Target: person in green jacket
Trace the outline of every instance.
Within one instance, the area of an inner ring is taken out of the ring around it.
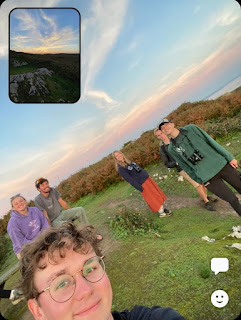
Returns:
[[[159,123],[158,128],[167,135],[171,137],[171,141],[168,147],[168,151],[171,155],[178,163],[183,170],[194,180],[199,183],[204,185],[210,191],[222,199],[228,202],[237,213],[241,217],[241,205],[238,199],[234,193],[224,182],[225,180],[241,194],[241,181],[239,172],[236,170],[238,166],[237,161],[232,154],[231,154],[213,139],[203,130],[195,125],[191,124],[184,126],[183,128],[177,129],[171,121],[167,119],[164,119]]]

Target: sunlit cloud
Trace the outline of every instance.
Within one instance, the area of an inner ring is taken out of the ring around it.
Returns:
[[[7,198],[9,199],[12,195],[19,193],[25,194],[23,192],[24,188],[25,190],[26,183],[33,174],[33,171],[30,171],[26,174],[22,174],[21,176],[17,177],[10,178],[7,182],[7,189],[5,184],[0,184],[0,200]]]
[[[207,31],[209,31],[212,29],[219,27],[225,27],[229,26],[233,24],[237,21],[240,20],[240,12],[234,8],[233,10],[229,10],[229,11],[225,8],[221,11],[218,13],[211,15],[211,17],[210,17],[206,27]]]
[[[96,105],[98,108],[103,109],[111,109],[119,105],[119,102],[111,98],[106,92],[102,91],[92,90],[88,90],[85,94],[83,98],[92,103]]]
[[[18,8],[25,8],[31,6],[31,8],[48,7],[53,7],[57,6],[60,1],[61,0],[37,0],[33,1],[25,0],[17,0],[13,1],[4,1],[2,5],[1,4],[0,17],[0,28],[1,32],[0,39],[0,58],[7,58],[8,54],[8,16],[11,11],[17,7]]]
[[[165,111],[167,106],[173,102],[171,101],[179,95],[186,96],[190,91],[195,91],[208,80],[206,78],[213,74],[213,77],[216,77],[214,71],[229,63],[231,58],[235,59],[240,52],[241,44],[237,44],[236,48],[233,48],[232,53],[223,51],[223,47],[218,49],[212,53],[200,63],[190,65],[188,69],[172,83],[169,87],[164,90],[157,89],[155,94],[148,97],[143,102],[135,104],[127,114],[112,118],[106,125],[106,130],[113,130],[115,129],[119,136],[128,136],[128,132],[132,131],[135,126],[136,128],[136,122],[141,128],[142,123],[146,122],[148,118],[153,117],[157,112],[161,113]]]
[[[41,9],[35,11],[24,9],[16,9],[11,14],[11,19],[16,18],[18,21],[18,26],[11,30],[10,43],[11,50],[21,51],[29,53],[59,53],[57,52],[75,53],[79,53],[79,30],[73,30],[70,26],[66,26],[60,29],[57,25],[56,17],[50,17]],[[24,37],[19,33],[24,31],[25,35]]]
[[[108,0],[104,1],[94,0],[91,9],[93,15],[89,18],[84,19],[82,25],[82,45],[86,48],[82,58],[82,77],[83,91],[82,98],[88,99],[99,108],[112,107],[119,104],[107,93],[95,87],[95,80],[103,65],[106,60],[108,55],[114,46],[116,42],[124,22],[128,2],[127,0],[117,1]]]

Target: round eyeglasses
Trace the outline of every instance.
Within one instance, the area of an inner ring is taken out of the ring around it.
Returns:
[[[44,293],[45,291],[49,290],[50,295],[53,300],[59,303],[67,302],[73,295],[75,291],[76,287],[76,282],[74,276],[79,272],[81,272],[83,277],[89,282],[94,283],[100,281],[103,277],[105,273],[105,265],[102,257],[94,256],[86,261],[83,266],[83,269],[77,271],[72,275],[66,274],[62,274],[53,279],[48,287],[43,290],[37,295],[36,300],[40,294]]]

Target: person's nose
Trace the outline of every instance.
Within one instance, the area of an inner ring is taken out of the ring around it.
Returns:
[[[78,272],[75,276],[75,278],[76,286],[74,295],[75,299],[80,300],[81,300],[91,294],[93,290],[93,284],[85,279],[82,274],[82,272]]]

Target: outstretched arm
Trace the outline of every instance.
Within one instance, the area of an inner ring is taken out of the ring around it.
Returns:
[[[49,225],[50,226],[51,226],[51,222],[48,216],[47,211],[43,210],[42,211],[42,212],[46,219]]]
[[[61,197],[58,199],[58,201],[62,208],[66,209],[66,210],[71,208],[69,206]]]

